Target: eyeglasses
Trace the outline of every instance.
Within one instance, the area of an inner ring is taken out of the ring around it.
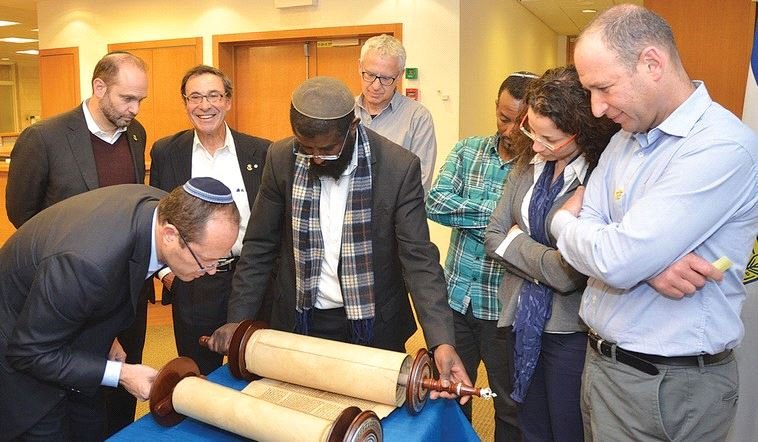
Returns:
[[[221,258],[212,263],[207,265],[203,265],[200,261],[195,253],[190,246],[188,242],[184,237],[180,231],[176,229],[179,236],[186,246],[194,260],[195,260],[199,267],[200,271],[205,272],[215,269],[219,272],[227,271],[229,269],[221,269],[218,267],[223,267],[229,265],[234,261],[234,257]]]
[[[339,159],[343,151],[346,144],[347,139],[350,133],[350,129],[347,131],[340,150],[337,154],[329,155],[307,154],[300,152],[299,145],[296,138],[293,138],[293,143],[292,148],[293,154],[299,158],[308,159],[313,159],[329,161],[333,161]]]
[[[366,83],[372,84],[378,79],[380,84],[383,86],[391,86],[395,81],[397,77],[392,77],[380,76],[366,71],[362,71],[361,74],[363,81],[368,82]]]
[[[190,94],[189,96],[183,95],[186,101],[192,104],[197,105],[202,103],[203,99],[207,99],[208,102],[213,105],[220,104],[227,95],[223,93],[217,91],[213,91],[206,95],[195,93]]]
[[[535,134],[529,131],[524,125],[528,115],[525,114],[520,123],[519,127],[520,131],[534,142],[536,142],[542,145],[547,149],[552,152],[559,150],[572,142],[577,136],[577,134],[575,134],[569,138],[569,139],[557,146],[553,146],[552,144],[547,142],[540,138]]]

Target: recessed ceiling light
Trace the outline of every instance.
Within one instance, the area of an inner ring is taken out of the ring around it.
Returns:
[[[10,21],[0,20],[0,27],[4,26],[8,26],[20,24],[19,22]]]
[[[580,12],[585,13],[595,13],[598,11],[595,9],[584,9]]]
[[[26,38],[12,37],[8,37],[4,38],[0,38],[0,41],[8,43],[27,43],[36,42],[39,40],[35,39]]]
[[[0,57],[0,61],[8,61],[11,59],[7,57],[2,57],[1,59]]]
[[[35,49],[28,49],[30,50],[26,50],[16,51],[16,53],[21,54],[34,55],[38,55],[39,53],[39,51]]]
[[[40,30],[38,28],[35,28],[30,31],[37,32]]]

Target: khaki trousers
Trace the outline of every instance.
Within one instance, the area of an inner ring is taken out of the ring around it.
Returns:
[[[700,367],[685,367],[656,364],[661,373],[653,376],[599,354],[588,346],[582,380],[582,412],[585,430],[585,440],[606,441],[720,441],[725,439],[736,413],[738,396],[738,371],[734,353],[718,363]]]

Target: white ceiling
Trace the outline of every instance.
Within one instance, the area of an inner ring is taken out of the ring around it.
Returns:
[[[37,0],[0,0],[0,20],[15,21],[21,23],[17,25],[5,26],[0,26],[0,38],[9,37],[17,37],[38,39],[38,32],[31,30],[37,28],[37,15],[36,8]],[[38,42],[26,43],[10,43],[0,42],[0,62],[7,61],[2,58],[8,58],[12,61],[19,62],[36,59],[36,56],[31,55],[17,54],[17,50],[38,49]]]
[[[598,13],[588,13],[582,12],[582,10],[591,9],[601,12],[617,4],[630,3],[642,5],[644,0],[518,0],[520,4],[527,9],[547,26],[560,35],[574,36],[579,34]]]
[[[631,3],[642,4],[643,0],[516,0],[555,32],[561,35],[577,35],[592,19],[597,14],[580,12],[584,9],[593,9],[601,11],[620,3]],[[0,27],[0,37],[13,37],[38,38],[38,33],[31,30],[37,27],[36,0],[0,0],[0,20],[18,21],[22,24]],[[8,43],[0,42],[0,59],[8,58],[12,61],[19,61],[30,60],[35,56],[16,54],[16,50],[33,49],[38,49],[38,43]]]

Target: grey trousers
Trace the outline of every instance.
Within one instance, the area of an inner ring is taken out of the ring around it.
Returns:
[[[582,411],[584,426],[585,440],[605,441],[720,441],[725,439],[736,413],[738,396],[738,371],[734,353],[718,363],[701,367],[682,367],[656,364],[661,373],[653,376],[599,354],[588,346],[582,382]]]

